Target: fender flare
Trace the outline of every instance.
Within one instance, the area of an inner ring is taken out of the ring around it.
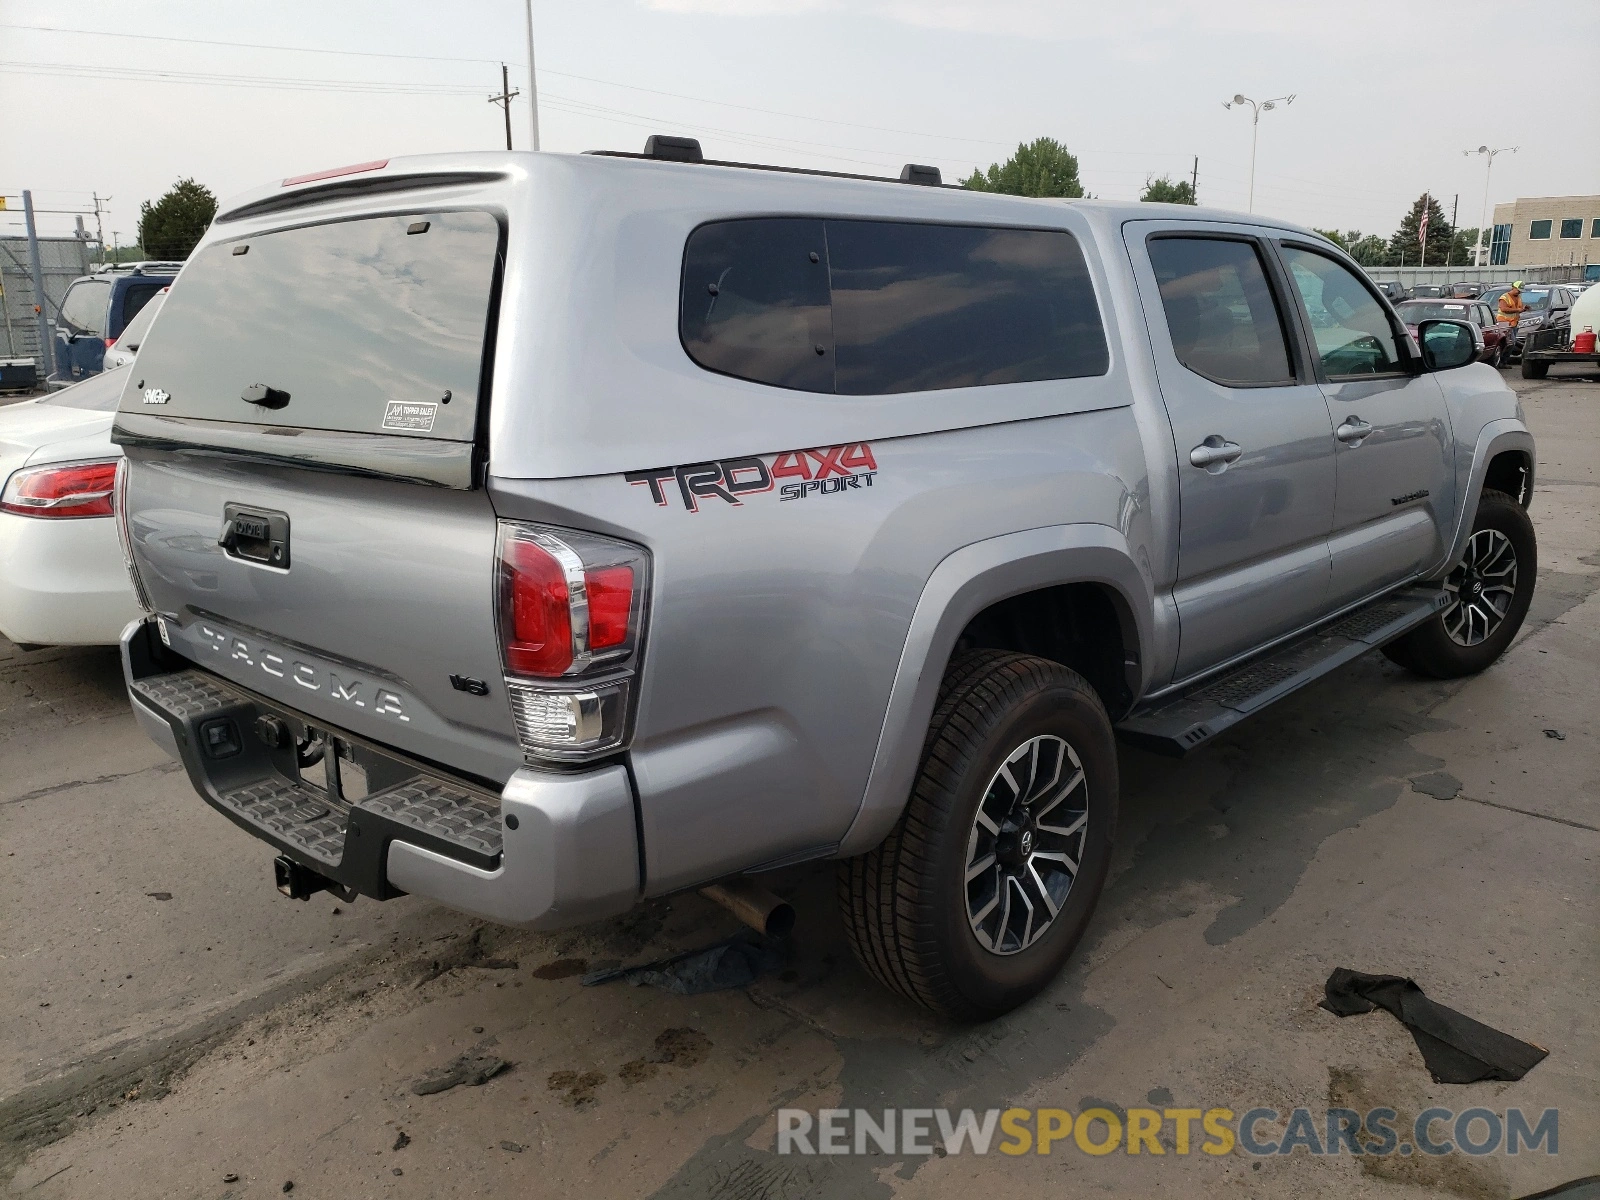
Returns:
[[[1095,583],[1107,586],[1118,600],[1119,615],[1139,661],[1135,695],[1146,690],[1151,666],[1148,650],[1153,644],[1153,587],[1148,568],[1140,565],[1122,533],[1110,526],[1086,523],[1037,528],[986,539],[954,551],[938,564],[925,585],[910,622],[860,808],[835,853],[843,858],[871,850],[890,832],[907,803],[944,672],[959,635],[974,616],[995,602],[1040,588],[1073,583]]]
[[[1512,417],[1494,420],[1485,425],[1478,436],[1466,485],[1462,493],[1462,504],[1457,514],[1455,530],[1446,557],[1425,577],[1432,581],[1443,578],[1459,561],[1465,552],[1490,463],[1498,455],[1506,451],[1522,451],[1528,456],[1527,490],[1531,498],[1537,461],[1533,436],[1521,419]]]

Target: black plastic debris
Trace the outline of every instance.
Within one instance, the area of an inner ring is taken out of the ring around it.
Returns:
[[[501,1057],[482,1053],[468,1053],[459,1056],[443,1066],[431,1070],[418,1077],[411,1085],[411,1091],[418,1095],[429,1095],[445,1091],[460,1085],[481,1086],[513,1065]]]
[[[1547,728],[1542,731],[1547,738],[1555,740],[1565,740],[1565,735],[1562,731],[1552,728]]]
[[[1368,1013],[1379,1007],[1392,1014],[1408,1028],[1435,1082],[1462,1084],[1488,1080],[1517,1081],[1547,1056],[1548,1051],[1485,1025],[1428,998],[1413,980],[1399,976],[1366,974],[1339,967],[1328,977],[1320,1006],[1340,1017]]]
[[[745,987],[764,974],[782,967],[786,957],[783,943],[749,931],[742,931],[729,938],[710,946],[685,952],[646,964],[591,972],[581,979],[582,985],[588,987],[623,979],[636,986],[650,986],[682,995],[693,995]]]

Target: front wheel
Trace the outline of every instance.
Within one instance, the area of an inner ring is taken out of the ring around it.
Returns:
[[[1526,512],[1510,495],[1486,488],[1482,495],[1467,548],[1461,561],[1443,583],[1453,600],[1449,607],[1411,633],[1383,647],[1387,657],[1417,673],[1434,678],[1454,678],[1477,673],[1492,665],[1507,649],[1526,618],[1536,582],[1537,560],[1535,531]]]
[[[1550,363],[1543,361],[1536,361],[1528,359],[1524,353],[1521,363],[1521,376],[1528,379],[1542,379],[1548,377]]]
[[[1117,818],[1118,768],[1111,724],[1100,699],[1080,675],[1054,662],[1006,651],[976,650],[957,656],[947,671],[924,747],[922,764],[906,810],[885,841],[869,853],[840,863],[839,898],[851,947],[865,968],[883,984],[934,1011],[960,1021],[1000,1016],[1035,995],[1054,978],[1084,933],[1107,875]]]

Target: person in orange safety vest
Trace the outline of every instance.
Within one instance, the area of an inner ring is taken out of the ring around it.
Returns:
[[[1509,327],[1508,332],[1516,330],[1521,315],[1527,308],[1521,298],[1522,281],[1516,281],[1507,292],[1503,293],[1498,302],[1497,311],[1497,322]]]

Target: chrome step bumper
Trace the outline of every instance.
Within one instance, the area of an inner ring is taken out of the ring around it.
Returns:
[[[123,668],[134,713],[149,736],[183,764],[201,798],[240,826],[306,867],[344,887],[379,900],[411,892],[504,923],[549,930],[623,912],[638,900],[641,880],[633,793],[624,767],[616,765],[570,774],[522,768],[499,793],[285,707],[198,668],[162,646],[150,623],[134,622],[123,634]],[[263,718],[282,727],[277,746],[258,731]],[[308,744],[321,745],[321,760],[306,764]]]

